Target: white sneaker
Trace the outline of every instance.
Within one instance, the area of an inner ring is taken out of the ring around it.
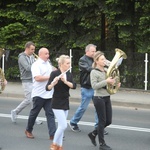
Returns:
[[[37,125],[41,125],[43,122],[37,119],[35,120],[37,121],[35,121]]]
[[[15,110],[12,110],[11,113],[11,118],[12,122],[14,122],[15,124],[17,117],[17,115]]]

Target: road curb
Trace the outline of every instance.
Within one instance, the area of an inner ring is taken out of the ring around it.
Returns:
[[[149,109],[150,109],[150,104],[146,104],[136,103],[125,102],[121,102],[113,100],[114,101],[110,101],[112,102],[112,106],[116,106],[127,107],[133,107],[136,111],[138,108]],[[20,94],[21,95],[17,94],[5,94],[7,93],[3,94],[0,96],[6,98],[10,98],[23,99],[24,97],[24,96]],[[80,98],[72,98],[71,96],[70,100],[70,104],[73,103],[75,103],[79,105],[80,103]],[[92,102],[91,100],[91,104],[94,104]]]

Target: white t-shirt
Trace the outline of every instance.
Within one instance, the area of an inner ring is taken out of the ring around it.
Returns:
[[[52,98],[53,94],[53,89],[50,91],[46,91],[46,89],[45,88],[48,81],[48,80],[40,82],[37,81],[33,78],[36,76],[42,75],[43,76],[50,76],[50,74],[52,71],[52,67],[49,62],[50,61],[46,61],[46,62],[39,58],[32,64],[31,69],[33,81],[32,97],[32,98],[36,96],[38,96],[45,99]]]

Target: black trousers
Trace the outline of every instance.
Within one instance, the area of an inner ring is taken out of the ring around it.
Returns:
[[[55,131],[56,131],[55,119],[54,114],[51,107],[51,99],[44,99],[40,97],[34,97],[33,100],[33,107],[30,112],[28,120],[28,122],[26,130],[30,132],[32,132],[34,124],[35,124],[35,121],[38,115],[42,108],[44,109],[46,118],[47,120],[47,124],[49,132],[49,136],[54,136]]]
[[[99,141],[100,145],[101,143],[105,143],[104,136],[104,128],[111,124],[112,122],[112,107],[110,99],[110,96],[102,97],[98,96],[94,96],[93,101],[98,117],[99,122],[98,123],[98,129],[97,127]]]

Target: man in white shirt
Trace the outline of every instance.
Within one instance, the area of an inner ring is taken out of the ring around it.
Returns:
[[[53,69],[52,65],[49,62],[49,52],[47,48],[41,48],[38,53],[39,57],[33,64],[31,68],[32,75],[33,79],[33,86],[32,93],[33,103],[33,107],[30,112],[28,120],[28,122],[25,133],[28,139],[29,138],[34,138],[33,134],[32,133],[33,128],[36,118],[41,110],[43,108],[45,112],[49,132],[49,136],[50,140],[53,140],[53,137],[56,130],[55,120],[53,112],[51,106],[51,101],[53,93],[53,90],[47,92],[45,88],[47,83],[50,76],[50,74]]]

